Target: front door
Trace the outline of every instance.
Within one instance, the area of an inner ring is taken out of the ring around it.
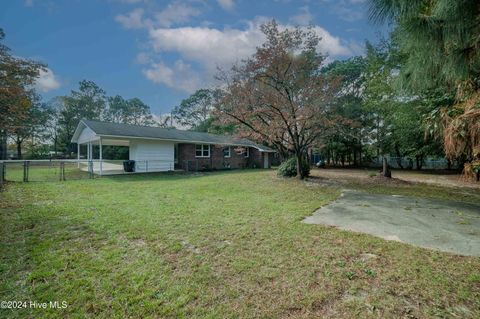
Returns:
[[[269,153],[266,153],[265,151],[264,156],[264,168],[269,168]]]

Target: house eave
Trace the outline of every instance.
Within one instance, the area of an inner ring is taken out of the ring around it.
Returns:
[[[106,138],[125,139],[151,140],[164,141],[182,143],[203,144],[214,145],[235,146],[252,147],[262,152],[267,152],[272,153],[276,152],[273,150],[268,150],[262,149],[256,146],[247,144],[233,143],[211,142],[191,140],[175,139],[170,139],[150,137],[129,136],[119,135],[115,135],[97,134],[98,137]]]

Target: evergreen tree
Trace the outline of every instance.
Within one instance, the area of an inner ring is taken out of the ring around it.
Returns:
[[[480,25],[480,8],[478,0],[399,0],[395,1],[387,0],[370,0],[370,16],[372,20],[381,23],[387,21],[395,23],[394,35],[400,45],[400,49],[408,55],[405,63],[401,70],[402,88],[406,88],[418,95],[427,95],[431,92],[440,89],[446,92],[455,92],[455,99],[453,103],[445,105],[431,112],[441,115],[436,117],[442,127],[445,151],[450,158],[463,157],[470,160],[480,157]]]

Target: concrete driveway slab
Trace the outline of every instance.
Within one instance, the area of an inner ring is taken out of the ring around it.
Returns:
[[[391,195],[377,195],[358,192],[348,191],[343,193],[341,198],[334,202],[317,210],[312,216],[306,218],[304,222],[310,224],[320,224],[338,227],[340,229],[366,233],[389,240],[395,240],[426,248],[435,249],[462,255],[480,256],[480,206],[471,204],[449,201]]]

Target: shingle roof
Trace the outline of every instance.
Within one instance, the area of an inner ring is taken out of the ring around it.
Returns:
[[[266,146],[255,143],[247,139],[240,139],[224,135],[219,135],[208,133],[190,131],[167,128],[153,127],[125,124],[113,123],[89,120],[82,120],[82,122],[99,136],[131,137],[138,138],[151,138],[163,140],[170,140],[182,142],[217,144],[253,147],[265,152],[274,152],[274,150]]]

